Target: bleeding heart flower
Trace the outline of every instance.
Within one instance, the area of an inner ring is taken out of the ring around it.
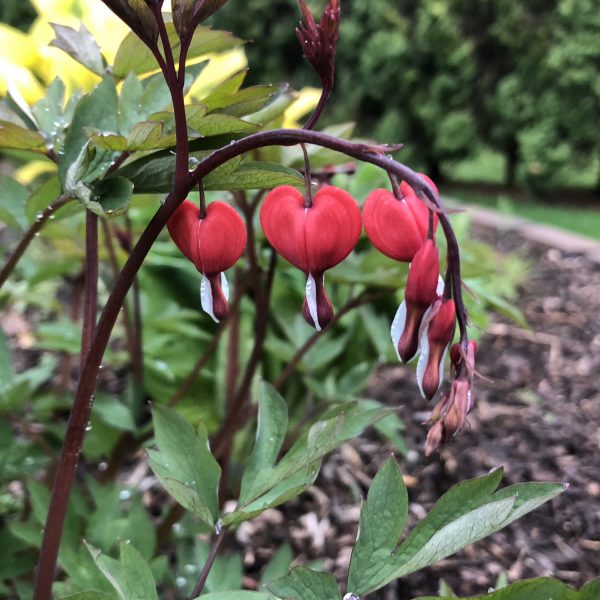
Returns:
[[[395,197],[393,193],[384,189],[377,189],[370,193],[363,206],[363,215],[365,230],[372,243],[380,252],[393,259],[403,262],[410,262],[427,237],[429,225],[429,210],[425,203],[419,199],[413,189],[403,181],[400,188],[403,197],[399,199]],[[434,233],[437,228],[438,218],[434,213]],[[420,174],[422,178],[428,181],[436,190],[435,186],[427,176]]]
[[[243,254],[247,239],[247,234],[243,221],[235,209],[225,202],[216,201],[209,204],[204,218],[200,218],[200,208],[186,199],[170,217],[167,226],[172,239],[181,251],[196,267],[202,275],[201,286],[201,306],[217,322],[227,316],[229,290],[224,271],[232,267]]]
[[[420,327],[426,313],[430,307],[443,292],[444,283],[439,274],[439,256],[437,248],[432,240],[426,240],[415,255],[409,270],[405,294],[405,299],[399,307],[392,323],[391,334],[395,349],[400,359],[404,362],[410,361],[416,354],[419,346],[420,336]]]
[[[443,379],[444,361],[450,344],[454,336],[456,316],[454,300],[450,299],[444,300],[440,299],[432,306],[429,313],[424,318],[421,327],[419,344],[421,353],[417,367],[417,379],[421,392],[426,399],[431,399],[439,388]]]
[[[266,238],[276,251],[293,265],[302,270],[307,275],[306,294],[303,310],[304,318],[318,330],[328,325],[333,317],[333,308],[324,288],[324,272],[341,262],[355,247],[361,232],[361,215],[356,201],[344,190],[330,186],[322,188],[315,194],[311,205],[297,189],[290,186],[280,186],[267,194],[260,211],[260,220]]]

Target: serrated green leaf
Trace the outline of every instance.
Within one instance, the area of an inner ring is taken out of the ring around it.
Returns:
[[[131,544],[122,543],[120,547],[120,560],[118,561],[102,554],[99,550],[88,544],[86,545],[96,564],[117,592],[120,600],[159,600],[153,576],[149,567],[137,550]]]
[[[218,517],[218,487],[221,471],[220,466],[210,452],[206,430],[202,424],[199,426],[197,434],[187,420],[175,411],[156,404],[152,412],[158,451],[149,451],[150,465],[162,484],[181,505],[192,511],[211,527],[215,525]]]
[[[98,150],[93,158],[85,164],[85,169],[75,177],[73,164],[80,162],[83,166],[82,154],[88,144],[88,140],[84,129],[92,127],[105,132],[116,132],[118,128],[118,99],[114,77],[107,75],[94,89],[89,95],[83,97],[76,106],[71,124],[65,138],[63,153],[59,161],[59,174],[66,190],[74,187],[75,183],[71,181],[67,187],[67,175],[70,174],[72,179],[91,181],[100,177],[105,173],[116,157],[116,153],[106,150]]]
[[[151,52],[134,33],[130,33],[124,39],[117,51],[113,68],[114,75],[119,78],[124,78],[130,73],[141,74],[160,69]],[[210,53],[229,50],[241,45],[243,41],[228,32],[215,30],[202,26],[197,28],[193,36],[188,53],[188,61]],[[176,62],[180,57],[181,44],[173,23],[167,23],[167,31]]]
[[[0,148],[23,150],[28,150],[45,153],[46,149],[44,137],[39,133],[19,126],[7,121],[0,120]]]
[[[90,133],[90,141],[95,147],[110,150],[116,152],[122,152],[126,151],[130,152],[155,150],[174,146],[176,142],[176,138],[174,134],[168,135],[163,135],[163,123],[154,121],[144,121],[134,124],[129,133],[128,137],[116,134],[106,134],[99,132]]]
[[[353,551],[349,568],[348,589],[351,591],[363,589],[365,582],[370,582],[378,573],[382,561],[387,560],[395,548],[405,526],[408,515],[408,493],[398,466],[394,458],[389,458],[373,480],[366,500],[361,509],[359,531],[359,535]]]
[[[29,223],[26,212],[26,204],[29,194],[27,189],[21,184],[14,179],[6,175],[0,175],[0,220],[4,221],[8,226],[25,231]]]
[[[331,575],[326,573],[315,571],[302,567],[297,567],[287,575],[268,584],[267,588],[278,597],[287,600],[340,600],[340,595],[339,589],[335,578]]]
[[[56,47],[64,51],[75,60],[93,72],[101,76],[105,75],[106,69],[106,65],[99,46],[96,41],[86,27],[81,22],[79,31],[67,26],[51,23],[53,29],[56,37],[50,42],[50,46]]]

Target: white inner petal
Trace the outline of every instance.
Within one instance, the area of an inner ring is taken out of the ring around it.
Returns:
[[[310,315],[313,321],[316,330],[320,332],[321,328],[318,320],[317,301],[316,283],[313,275],[309,273],[306,284],[306,288],[305,295]]]
[[[402,362],[401,358],[398,351],[398,343],[405,328],[406,322],[407,310],[405,301],[403,301],[398,308],[392,323],[390,333],[398,359]]]
[[[224,272],[221,272],[221,286],[224,296],[227,301],[229,301],[230,290],[228,282]]]
[[[445,286],[444,280],[440,274],[438,277],[438,284],[436,290],[436,292],[438,296],[442,296],[444,292]]]
[[[202,277],[200,287],[200,292],[201,304],[202,308],[206,313],[210,315],[215,322],[220,322],[214,315],[213,302],[212,287],[209,279],[202,273]]]
[[[421,326],[419,334],[420,334],[419,340],[420,356],[417,365],[416,374],[418,386],[422,396],[425,397],[423,389],[423,381],[426,368],[428,362],[430,347],[429,348],[428,334],[429,324]],[[427,314],[424,317],[424,322]]]

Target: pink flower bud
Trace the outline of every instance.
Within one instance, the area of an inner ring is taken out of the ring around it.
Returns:
[[[174,242],[181,251],[196,267],[202,275],[201,288],[201,298],[202,308],[216,321],[225,318],[228,310],[228,287],[224,272],[233,266],[243,254],[247,239],[245,226],[239,214],[227,203],[216,201],[209,204],[204,218],[200,218],[200,208],[186,199],[176,210],[167,223],[168,230]]]
[[[427,320],[423,325],[420,336],[420,345],[421,353],[417,367],[417,379],[421,392],[426,399],[431,399],[439,388],[443,379],[443,365],[446,353],[454,335],[455,325],[455,305],[452,299],[438,300],[432,308]]]
[[[265,198],[260,211],[260,220],[266,238],[276,251],[292,264],[303,271],[307,277],[306,293],[303,313],[307,321],[318,330],[326,326],[333,317],[333,309],[324,288],[324,272],[341,262],[356,247],[362,228],[361,215],[356,201],[344,190],[330,186],[322,188],[315,194],[311,207],[306,207],[304,197],[297,189],[290,186],[281,186],[271,191]]]
[[[399,356],[403,362],[407,362],[415,356],[419,343],[419,332],[424,315],[443,290],[443,282],[440,283],[439,270],[439,256],[437,248],[432,240],[426,240],[415,255],[410,267],[406,287],[405,300],[401,305],[392,324],[391,336]]]

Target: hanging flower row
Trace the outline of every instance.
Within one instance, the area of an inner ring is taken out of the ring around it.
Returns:
[[[267,240],[278,253],[306,276],[305,297],[302,310],[305,320],[319,331],[333,320],[334,309],[325,289],[325,272],[340,263],[352,252],[359,240],[363,225],[369,239],[380,252],[397,261],[409,263],[405,296],[392,322],[391,335],[398,358],[405,363],[418,356],[417,382],[423,396],[430,401],[440,388],[444,375],[444,363],[455,333],[456,308],[451,285],[441,277],[439,252],[435,240],[438,218],[436,211],[419,198],[412,187],[403,182],[392,191],[377,188],[365,199],[362,214],[356,201],[344,190],[331,186],[322,187],[313,197],[308,186],[306,196],[292,186],[278,186],[265,197],[260,210],[260,222]],[[186,199],[168,221],[169,233],[180,250],[196,267],[201,274],[201,306],[216,322],[227,316],[229,293],[225,271],[233,266],[245,250],[247,235],[243,220],[234,208],[223,202],[213,202],[204,210]],[[471,342],[467,352],[457,343],[451,352],[452,373],[455,377],[451,391],[440,400],[432,414],[427,448],[429,452],[462,428],[473,405],[471,388],[475,347]],[[435,185],[426,175],[419,175],[435,190]]]

